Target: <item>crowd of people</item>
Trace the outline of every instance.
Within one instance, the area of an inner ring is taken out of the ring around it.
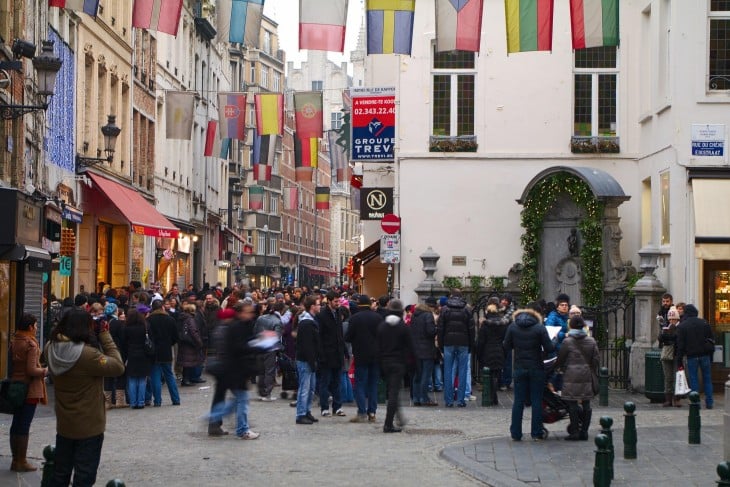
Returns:
[[[223,428],[223,417],[235,413],[237,437],[249,441],[261,436],[249,428],[249,388],[255,385],[260,401],[276,401],[273,391],[280,373],[290,372],[289,390],[294,390],[295,425],[313,425],[326,416],[347,416],[342,404],[354,400],[357,409],[350,423],[375,423],[378,409],[378,383],[382,379],[388,392],[382,432],[400,433],[405,422],[397,399],[404,383],[410,390],[411,404],[416,407],[466,407],[472,396],[472,361],[491,370],[491,402],[498,403],[497,390],[515,389],[509,433],[514,441],[522,441],[523,408],[531,407],[530,437],[535,440],[545,439],[542,407],[544,394],[558,395],[566,406],[570,421],[568,440],[587,441],[592,414],[590,402],[597,393],[598,347],[577,306],[563,293],[553,302],[531,302],[517,310],[510,294],[490,297],[483,309],[470,307],[458,289],[441,298],[428,297],[423,304],[405,306],[401,300],[385,295],[377,299],[342,288],[223,289],[220,285],[180,290],[176,284],[166,294],[157,286],[145,291],[134,281],[125,289],[112,289],[101,283],[98,292],[50,302],[52,329],[42,358],[37,340],[37,319],[31,315],[22,316],[12,342],[12,378],[29,383],[26,404],[14,414],[10,434],[13,471],[30,471],[36,468],[26,460],[29,429],[37,405],[47,403],[44,377],[51,374],[55,389],[58,442],[64,453],[57,457],[55,485],[67,485],[73,472],[80,485],[95,480],[103,440],[105,409],[161,407],[164,382],[171,406],[181,405],[179,388],[204,383],[203,371],[215,380],[213,399],[206,417],[209,436],[229,435]],[[698,390],[698,368],[704,375],[706,407],[712,408],[709,349],[715,350],[711,330],[692,304],[673,304],[670,294],[662,298],[660,341],[667,393],[665,406],[680,405],[673,393],[674,375],[686,356],[691,389]],[[88,411],[80,422],[78,411]]]

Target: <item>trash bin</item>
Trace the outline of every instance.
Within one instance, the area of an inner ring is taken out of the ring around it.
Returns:
[[[661,353],[660,349],[651,349],[645,353],[645,395],[652,403],[664,402],[664,376],[660,357]]]

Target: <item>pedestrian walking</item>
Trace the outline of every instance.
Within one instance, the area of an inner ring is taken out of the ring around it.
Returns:
[[[319,327],[316,317],[320,310],[320,302],[318,297],[312,296],[306,296],[303,301],[304,311],[299,315],[298,320],[296,343],[296,359],[299,384],[297,393],[296,414],[296,424],[310,425],[319,421],[310,412],[316,385],[316,373],[321,349]]]
[[[175,318],[169,315],[164,308],[164,303],[162,299],[157,299],[152,301],[150,314],[147,319],[149,327],[149,333],[155,345],[155,356],[150,378],[154,407],[160,407],[162,400],[161,383],[163,375],[169,393],[172,404],[176,406],[180,405],[180,398],[175,375],[172,369],[172,348],[178,341],[177,324]]]
[[[357,415],[349,421],[353,422],[375,421],[377,409],[377,388],[380,375],[377,352],[377,334],[382,318],[377,312],[371,309],[371,300],[367,295],[363,294],[358,297],[358,305],[355,313],[351,316],[345,340],[351,344],[355,368],[355,382],[354,393],[357,406]]]
[[[132,409],[143,409],[145,405],[145,400],[147,377],[151,374],[154,358],[148,355],[145,350],[145,340],[148,333],[144,312],[148,307],[141,305],[137,305],[142,309],[131,308],[127,314],[125,330],[124,352],[127,358],[127,370],[129,402]]]
[[[48,401],[44,378],[47,374],[47,368],[40,366],[40,349],[36,336],[38,325],[36,317],[31,314],[23,314],[17,324],[10,347],[11,367],[10,379],[28,384],[26,398],[22,406],[13,413],[9,436],[12,458],[10,470],[18,472],[34,471],[38,468],[27,461],[27,455],[30,427],[38,404],[46,405]]]
[[[319,327],[321,350],[320,361],[317,373],[317,381],[319,393],[321,415],[324,417],[332,415],[344,417],[346,415],[342,409],[341,382],[341,375],[345,361],[348,357],[344,337],[341,315],[339,311],[339,298],[335,292],[331,291],[326,294],[327,302],[316,317]],[[329,400],[332,396],[331,413]]]
[[[682,363],[682,359],[686,356],[686,367],[690,389],[699,392],[698,368],[701,370],[705,397],[705,404],[707,409],[712,409],[714,404],[712,380],[711,375],[711,357],[715,349],[715,344],[711,327],[707,321],[698,317],[698,309],[693,305],[688,303],[685,307],[685,317],[677,327],[677,345],[678,363]]]

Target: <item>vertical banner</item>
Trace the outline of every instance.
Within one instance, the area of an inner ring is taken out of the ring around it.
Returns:
[[[386,87],[382,88],[350,88],[352,100],[351,119],[351,161],[385,161],[394,159],[395,131],[395,87]]]
[[[204,152],[204,156],[207,157],[213,156],[214,148],[216,137],[217,121],[209,120],[208,123],[206,133],[206,140]]]

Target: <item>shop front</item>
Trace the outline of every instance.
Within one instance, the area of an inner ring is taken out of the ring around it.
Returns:
[[[692,186],[695,228],[695,252],[700,276],[701,316],[707,320],[712,327],[715,338],[715,350],[712,369],[713,385],[722,388],[730,372],[730,213],[726,209],[730,208],[730,170],[712,169],[693,169],[688,173]]]
[[[0,214],[0,377],[7,376],[8,350],[11,336],[14,331],[17,319],[24,313],[33,313],[39,320],[39,330],[43,330],[44,319],[43,306],[43,286],[51,270],[51,257],[49,252],[42,248],[42,228],[45,200],[40,201],[16,189],[8,188],[0,188],[0,206],[3,210]],[[44,336],[38,336],[39,340],[43,341]]]
[[[84,218],[79,228],[78,269],[78,283],[80,291],[99,292],[103,285],[109,285],[113,288],[126,288],[130,281],[140,281],[144,288],[149,288],[155,281],[160,279],[157,263],[157,243],[159,239],[176,240],[179,235],[179,229],[166,218],[134,188],[91,172],[86,172],[93,184],[91,189],[85,190],[83,196]]]

